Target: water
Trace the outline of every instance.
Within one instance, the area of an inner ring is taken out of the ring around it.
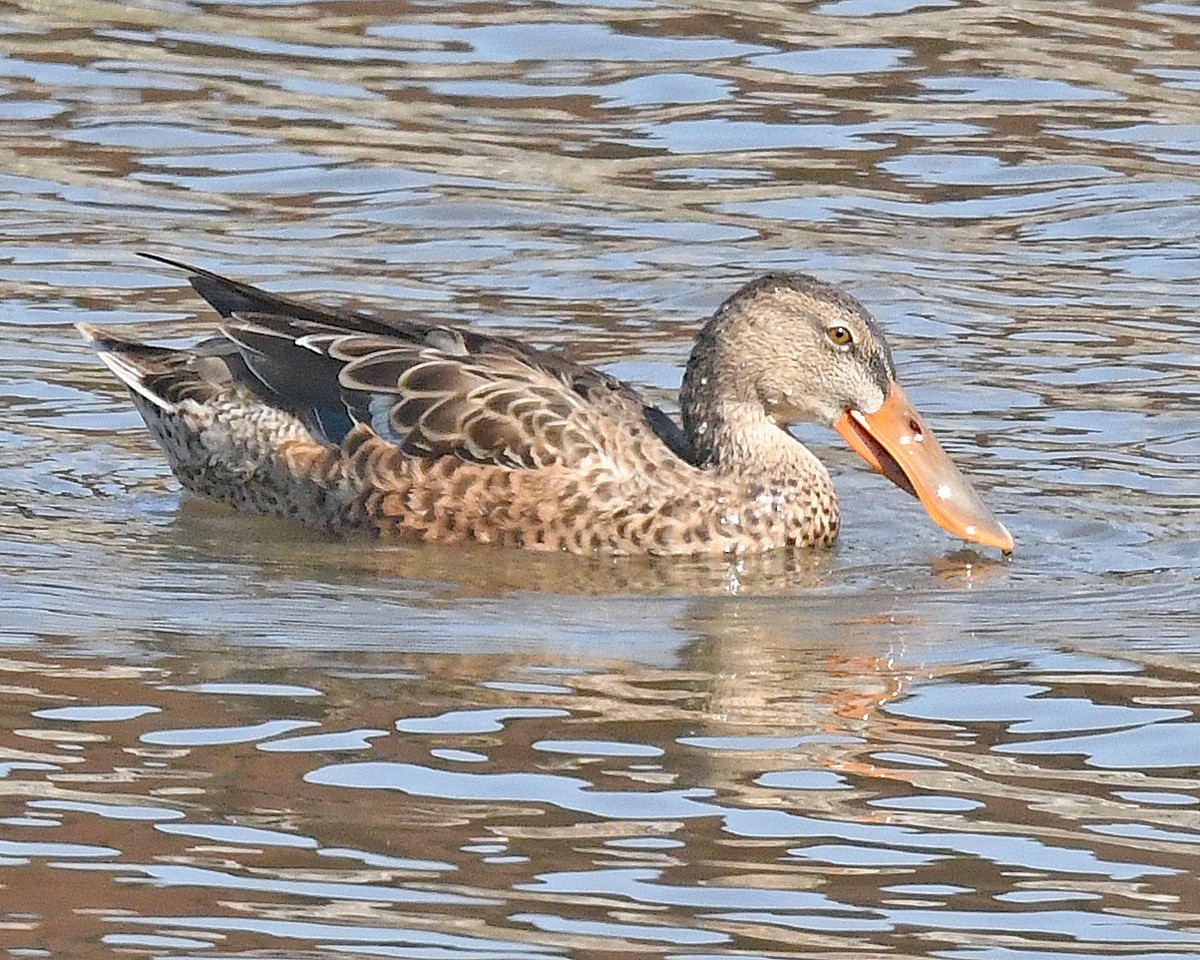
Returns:
[[[1171,960],[1200,953],[1200,727],[1196,717],[1200,627],[1200,393],[1198,9],[1186,3],[968,5],[947,0],[837,0],[816,4],[597,3],[18,3],[0,25],[0,364],[6,415],[0,427],[0,942],[11,956],[537,958],[634,952],[651,956],[929,956],[968,960],[1117,956]],[[804,269],[848,286],[888,328],[905,386],[1018,542],[1011,562],[960,547],[824,430],[799,431],[834,471],[845,509],[842,541],[832,553],[739,562],[610,560],[318,541],[282,523],[246,520],[181,496],[126,398],[70,327],[83,319],[174,342],[210,330],[211,318],[177,274],[132,254],[158,250],[278,289],[524,335],[672,397],[698,322],[739,284],[765,269]]]

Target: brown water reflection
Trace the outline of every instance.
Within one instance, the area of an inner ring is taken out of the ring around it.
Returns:
[[[1182,723],[1196,677],[1175,667],[1041,654],[1046,665],[953,665],[914,676],[908,664],[741,632],[729,643],[717,633],[695,641],[675,669],[636,668],[578,653],[573,669],[510,655],[282,655],[268,667],[247,667],[199,640],[178,645],[182,670],[120,668],[107,661],[10,657],[4,724],[8,806],[9,910],[45,948],[70,953],[84,943],[188,934],[232,952],[371,944],[384,955],[425,945],[502,955],[527,949],[572,952],[673,944],[790,952],[846,949],[865,936],[880,947],[913,952],[982,943],[1044,948],[1043,937],[1068,937],[1077,950],[1195,944],[1185,928],[1161,927],[1194,893],[1195,783],[1188,770],[1135,771],[1101,756],[1102,771],[1086,770],[1056,751],[1047,762],[1023,753],[1078,727],[1145,732],[1170,721],[1188,768],[1200,743]],[[104,695],[79,699],[80,684],[100,684]],[[939,711],[956,714],[953,723],[928,719]],[[957,686],[959,707],[945,706]]]
[[[1199,953],[1200,738],[1196,710],[1200,514],[1196,294],[1200,107],[1196,8],[1171,1],[1069,5],[847,0],[793,4],[242,2],[17,2],[0,19],[0,375],[6,416],[0,426],[0,944],[18,956],[586,957],[620,950],[675,957],[875,955],[1017,960],[1063,955],[1169,959]],[[1020,543],[1011,563],[961,549],[821,430],[802,434],[832,467],[844,502],[844,539],[831,553],[744,561],[617,561],[315,541],[282,523],[252,522],[182,499],[126,399],[70,328],[83,319],[166,339],[199,336],[210,322],[178,276],[134,258],[137,249],[163,250],[276,289],[522,334],[632,379],[669,404],[698,322],[741,282],[766,269],[805,269],[849,286],[888,328],[906,387]]]

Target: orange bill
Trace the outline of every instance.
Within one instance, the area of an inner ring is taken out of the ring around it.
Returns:
[[[877,471],[908,492],[919,498],[935,523],[965,540],[1000,549],[1007,554],[1013,550],[1014,542],[1008,531],[991,513],[942,449],[898,384],[893,381],[883,406],[872,415],[849,409],[834,426],[855,451]]]

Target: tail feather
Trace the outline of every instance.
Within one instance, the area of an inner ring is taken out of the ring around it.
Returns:
[[[205,366],[211,366],[219,357],[208,358],[196,353],[132,341],[113,332],[87,323],[79,323],[76,328],[95,348],[100,359],[134,394],[168,413],[177,412],[178,404],[187,398],[202,402],[215,394],[220,387],[206,376]],[[228,369],[221,363],[221,371],[228,379]]]

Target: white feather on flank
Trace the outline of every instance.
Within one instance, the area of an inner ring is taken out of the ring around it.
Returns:
[[[144,384],[140,370],[121,355],[98,349],[98,357],[128,388],[166,412],[171,413],[177,413],[177,407],[152,391]]]

